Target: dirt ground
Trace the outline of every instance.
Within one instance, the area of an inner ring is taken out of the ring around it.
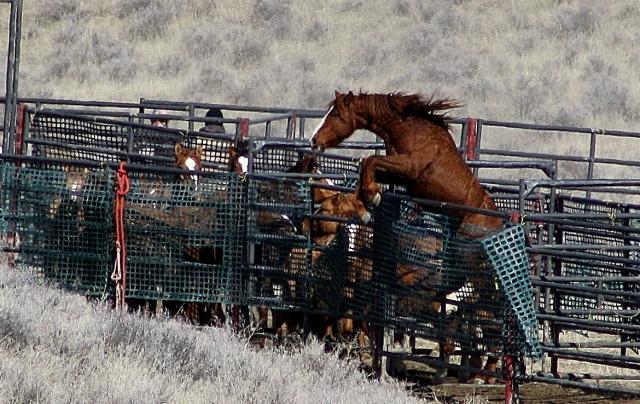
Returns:
[[[503,384],[487,385],[460,384],[450,371],[448,377],[436,382],[434,378],[435,370],[421,363],[409,360],[400,360],[393,363],[389,370],[401,379],[413,384],[411,390],[414,395],[432,401],[446,403],[504,403],[505,386]],[[640,403],[640,397],[633,399],[621,398],[574,388],[570,388],[552,384],[530,382],[519,385],[519,396],[522,403],[556,403],[560,404],[575,403],[589,404],[594,403]]]
[[[578,403],[588,404],[595,403],[639,403],[640,399],[626,399],[613,397],[591,392],[587,392],[577,389],[548,384],[536,383],[528,383],[520,386],[520,401],[527,404],[559,403],[557,404]],[[472,385],[452,383],[440,384],[442,385],[416,388],[413,393],[419,397],[437,400],[444,403],[504,403],[504,385]]]

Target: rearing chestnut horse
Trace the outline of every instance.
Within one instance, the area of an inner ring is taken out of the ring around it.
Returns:
[[[322,150],[336,146],[359,129],[369,130],[384,140],[387,156],[371,156],[364,160],[356,192],[356,210],[363,223],[368,223],[372,217],[365,207],[370,203],[377,206],[381,202],[380,186],[375,183],[376,175],[382,174],[386,181],[405,186],[411,196],[496,211],[496,205],[475,177],[460,155],[449,131],[446,114],[440,112],[461,106],[456,101],[427,99],[420,95],[399,93],[383,94],[343,94],[336,91],[335,98],[329,105],[328,111],[311,138],[312,148]],[[481,238],[502,228],[501,218],[465,211],[452,212],[462,219],[457,235],[471,239]],[[477,290],[487,288],[486,281],[472,276],[471,280]],[[480,271],[480,257],[473,257],[467,264]],[[474,357],[472,366],[480,368],[482,363],[480,357]],[[486,364],[494,369],[496,364]]]
[[[383,94],[342,94],[336,91],[335,99],[331,102],[327,113],[311,139],[312,147],[321,150],[336,146],[358,129],[367,129],[384,140],[387,156],[371,156],[364,160],[357,189],[358,203],[358,215],[365,224],[372,218],[366,208],[367,203],[378,205],[381,199],[380,188],[375,182],[376,172],[384,172],[385,177],[393,178],[396,183],[404,185],[411,196],[493,210],[497,209],[495,203],[481,186],[459,154],[449,130],[446,115],[437,112],[459,107],[457,102],[450,100],[430,100],[416,94],[406,95],[401,93]],[[496,230],[502,227],[500,218],[469,212],[457,212],[462,220],[459,234],[472,238],[477,238],[474,229]]]

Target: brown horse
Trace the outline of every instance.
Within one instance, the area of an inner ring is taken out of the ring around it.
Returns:
[[[248,158],[247,153],[238,148],[234,146],[228,147],[229,161],[229,171],[236,174],[243,175],[248,172]]]
[[[202,164],[201,159],[203,151],[202,147],[198,146],[195,148],[187,148],[178,143],[175,146],[175,166],[180,169],[192,171],[197,171],[202,170]],[[193,181],[195,185],[195,189],[198,190],[198,175],[193,175],[181,174],[180,177],[183,181]]]
[[[220,303],[187,303],[180,309],[184,311],[184,315],[187,320],[193,323],[204,325],[211,323],[220,324],[225,322],[225,316],[223,308]],[[191,171],[198,171],[202,170],[202,162],[201,158],[203,154],[202,146],[198,146],[194,148],[188,148],[177,142],[174,149],[175,153],[175,166],[181,169]],[[210,246],[202,246],[200,247],[186,247],[184,254],[186,260],[206,264],[220,264],[222,256],[222,248]],[[179,174],[179,180],[187,182],[193,182],[195,191],[198,191],[198,187],[199,179],[197,175]]]
[[[405,95],[401,93],[383,94],[342,94],[336,91],[335,98],[322,122],[313,135],[311,141],[312,147],[321,150],[336,146],[358,129],[367,129],[384,140],[387,156],[371,156],[364,160],[357,191],[359,203],[358,213],[363,222],[368,222],[371,218],[365,207],[367,203],[380,204],[380,188],[375,182],[376,172],[383,171],[386,177],[394,177],[396,183],[404,185],[411,196],[487,209],[496,210],[496,205],[474,176],[458,152],[449,130],[446,115],[436,112],[459,107],[457,102],[450,100],[427,100],[419,95]],[[461,229],[463,235],[477,238],[473,227],[494,231],[503,227],[500,218],[469,212],[456,212],[462,218]]]
[[[438,113],[461,106],[456,101],[427,99],[420,95],[399,93],[383,94],[343,94],[336,91],[335,98],[329,105],[328,111],[310,139],[312,148],[322,150],[336,146],[359,129],[371,131],[385,142],[386,156],[371,156],[364,160],[356,193],[357,212],[363,222],[368,223],[372,217],[365,207],[370,203],[377,206],[381,202],[380,186],[375,183],[376,173],[382,173],[386,179],[392,179],[394,183],[405,186],[411,196],[496,211],[496,205],[480,184],[459,154],[449,130],[446,113]],[[462,221],[457,235],[470,239],[481,238],[502,228],[501,218],[467,211],[455,211]],[[482,290],[482,284],[474,284],[475,290]]]

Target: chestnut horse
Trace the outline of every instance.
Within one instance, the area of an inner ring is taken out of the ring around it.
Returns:
[[[206,325],[210,323],[221,324],[225,322],[225,315],[223,306],[219,303],[186,303],[183,308],[185,317],[190,322],[202,325]],[[202,170],[202,163],[201,159],[203,152],[202,146],[198,146],[194,148],[184,147],[180,143],[176,143],[174,150],[175,154],[175,166],[183,170],[194,171],[198,171]],[[186,260],[206,264],[220,264],[222,256],[222,251],[221,247],[205,246],[200,247],[186,247],[184,254]],[[198,187],[199,179],[197,175],[179,174],[179,179],[184,182],[192,182],[194,185],[194,190],[198,192]]]
[[[408,193],[412,196],[491,210],[496,210],[496,205],[472,173],[460,155],[449,131],[446,115],[436,112],[461,107],[457,102],[450,100],[427,100],[419,95],[405,95],[401,93],[383,94],[342,94],[336,91],[335,98],[323,120],[311,138],[312,148],[322,150],[336,146],[358,129],[369,130],[384,140],[387,156],[371,156],[364,160],[356,194],[359,200],[358,213],[363,222],[369,222],[371,217],[365,206],[369,203],[377,206],[380,202],[380,187],[375,182],[376,171],[385,172],[385,177],[394,177],[397,184],[406,186]],[[473,227],[495,231],[503,227],[500,218],[471,212],[456,212],[461,218],[461,234],[471,238],[478,238]]]
[[[182,146],[179,142],[175,146],[175,166],[183,170],[196,171],[202,170],[202,166],[201,159],[203,151],[201,146],[197,146],[196,148],[189,148]],[[180,178],[184,181],[194,181],[196,191],[198,188],[198,176],[194,175],[180,174]]]
[[[460,155],[450,133],[446,113],[439,112],[461,107],[456,101],[427,99],[420,95],[399,93],[383,94],[352,93],[342,94],[336,90],[335,98],[329,105],[328,111],[310,139],[312,148],[322,150],[336,146],[360,128],[374,133],[384,141],[387,156],[371,156],[364,160],[356,192],[356,211],[364,224],[372,220],[367,208],[368,203],[377,206],[381,200],[380,187],[375,181],[377,173],[382,173],[387,181],[391,179],[395,184],[404,185],[411,196],[490,210],[497,210],[494,201],[482,187]],[[503,222],[498,217],[465,211],[452,212],[462,220],[457,235],[467,239],[478,239],[500,230]],[[482,284],[476,284],[474,289],[482,291]],[[478,359],[472,357],[473,365],[478,367]]]

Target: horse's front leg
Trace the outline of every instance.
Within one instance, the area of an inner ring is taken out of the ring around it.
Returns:
[[[357,199],[356,210],[362,222],[366,224],[370,221],[371,217],[366,208],[367,204],[379,205],[381,200],[381,188],[375,181],[377,171],[384,171],[387,178],[397,178],[398,183],[413,179],[415,175],[410,156],[402,154],[390,156],[372,156],[365,159],[361,171],[356,193]]]

